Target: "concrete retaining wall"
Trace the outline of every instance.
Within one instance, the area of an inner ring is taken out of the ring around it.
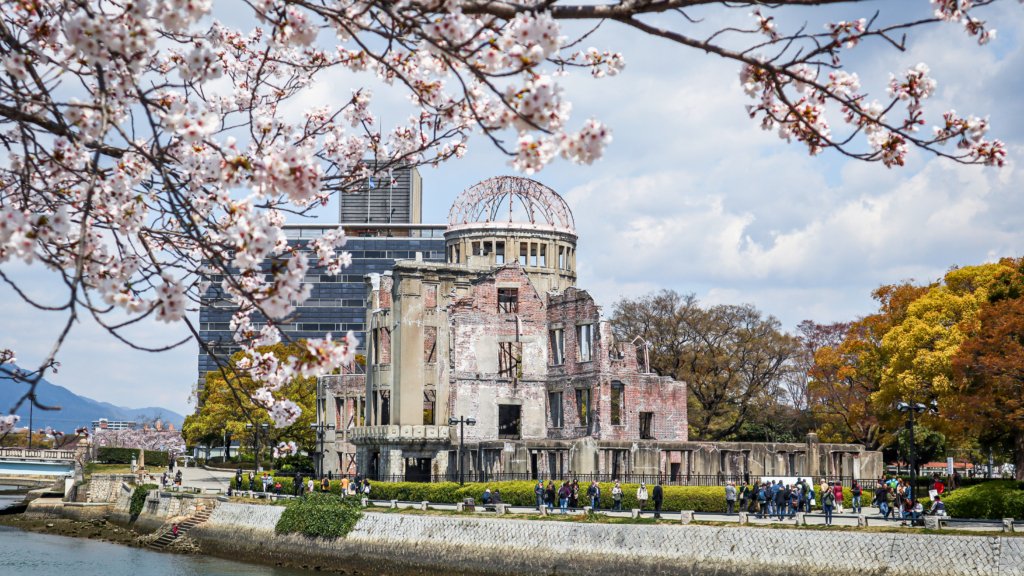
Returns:
[[[282,507],[221,503],[208,521],[190,533],[206,550],[236,558],[248,558],[332,569],[374,569],[384,572],[428,574],[551,574],[622,575],[700,574],[737,575],[774,574],[800,576],[886,574],[933,576],[1024,576],[1024,539],[1003,537],[896,534],[727,527],[618,525],[501,519],[368,513],[346,539],[331,540],[273,534]]]

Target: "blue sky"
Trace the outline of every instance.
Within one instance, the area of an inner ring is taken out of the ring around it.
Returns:
[[[783,142],[747,118],[736,65],[657,39],[606,24],[588,43],[624,51],[628,66],[619,77],[595,80],[583,74],[565,80],[576,126],[592,115],[611,125],[615,139],[600,163],[583,167],[559,162],[534,177],[564,195],[574,212],[579,236],[579,282],[609,310],[616,300],[664,288],[696,293],[706,303],[752,303],[791,329],[804,318],[824,322],[851,319],[874,311],[870,293],[878,285],[910,279],[929,282],[951,268],[1024,253],[1024,178],[1019,167],[1024,151],[1024,78],[1024,7],[1008,0],[978,14],[994,22],[1000,33],[994,45],[980,48],[954,24],[911,35],[906,53],[863,45],[850,60],[868,91],[882,98],[889,74],[926,61],[940,84],[928,107],[934,120],[945,109],[990,116],[992,133],[1009,144],[1012,163],[1001,170],[960,166],[913,151],[904,169],[854,162],[829,151],[813,159],[798,145]],[[131,351],[84,320],[61,352],[62,370],[49,380],[100,400],[127,406],[160,405],[184,413],[195,375],[197,348],[193,343],[162,355]],[[426,221],[443,222],[457,193],[486,177],[512,173],[505,159],[481,137],[473,138],[467,158],[436,168],[423,168]],[[0,290],[3,314],[0,347],[16,348],[22,365],[30,365],[48,352],[61,318],[28,309],[6,288]],[[782,27],[807,21],[812,29],[825,21],[869,16],[881,8],[891,20],[930,14],[928,0],[869,2],[829,7],[825,18],[810,9],[792,11],[780,17]],[[342,76],[313,86],[296,107],[348,96],[354,84]],[[375,110],[386,127],[403,120],[407,112],[400,95],[377,89]],[[7,265],[3,269],[28,279],[34,295],[57,292],[43,270]],[[143,327],[136,336],[150,342],[167,342],[185,334],[183,329],[154,324]],[[319,213],[322,222],[336,220],[336,202]],[[708,11],[706,27],[725,21],[718,13]],[[746,10],[725,18],[746,20]]]

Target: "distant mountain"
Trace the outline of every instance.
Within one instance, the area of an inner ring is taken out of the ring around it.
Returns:
[[[37,396],[41,404],[61,407],[60,411],[47,411],[36,408],[33,412],[33,428],[37,430],[49,426],[57,430],[68,432],[82,426],[90,426],[92,421],[105,417],[109,420],[150,421],[159,418],[165,423],[173,423],[176,428],[180,429],[184,419],[182,415],[161,407],[126,408],[80,396],[63,387],[42,379],[37,386]],[[0,414],[6,414],[27,389],[26,385],[14,381],[4,372],[0,370]],[[21,419],[17,426],[29,426],[29,410],[27,405],[23,405],[17,412]],[[3,369],[14,370],[16,366],[9,364],[4,364]]]

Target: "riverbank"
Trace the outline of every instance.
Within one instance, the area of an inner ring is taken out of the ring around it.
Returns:
[[[187,536],[203,554],[270,565],[370,576],[390,574],[500,576],[535,574],[609,576],[627,573],[633,576],[679,574],[730,576],[776,575],[849,576],[868,574],[898,574],[909,576],[1024,576],[1024,538],[993,535],[955,535],[903,531],[845,530],[837,527],[804,529],[777,527],[640,522],[536,519],[487,516],[471,513],[408,513],[367,511],[346,538],[313,538],[295,534],[278,534],[275,529],[285,507],[237,502],[211,496],[151,491],[135,521],[128,513],[133,487],[113,476],[108,484],[90,486],[90,494],[109,494],[111,503],[63,504],[57,499],[42,499],[29,509],[55,518],[77,514],[83,522],[66,527],[84,538],[97,531],[100,537],[129,537],[81,516],[102,513],[110,525],[144,534],[165,532],[172,524],[202,515],[204,519],[189,530]]]
[[[97,540],[117,544],[134,547],[141,547],[145,545],[140,539],[140,535],[130,529],[114,525],[102,519],[90,521],[85,521],[62,518],[35,518],[20,514],[0,516],[0,525],[31,532]]]

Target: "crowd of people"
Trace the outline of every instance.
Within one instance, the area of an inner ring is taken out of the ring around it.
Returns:
[[[565,514],[570,509],[578,509],[582,506],[589,506],[593,510],[599,510],[601,506],[601,485],[596,481],[591,481],[581,499],[581,490],[578,480],[564,481],[558,488],[553,480],[549,480],[546,486],[542,480],[538,480],[534,488],[534,492],[538,509],[545,508],[552,510],[557,505],[561,513]],[[652,499],[656,519],[659,518],[663,501],[663,488],[660,480],[649,493],[646,483],[642,483],[637,487],[636,497],[641,510],[645,509],[648,500]],[[623,490],[620,482],[616,479],[611,490],[612,504],[611,511],[622,511]]]
[[[267,494],[282,495],[282,482],[267,472],[263,472],[261,476],[257,476],[252,470],[248,471],[247,476],[243,474],[243,470],[239,467],[235,473],[234,483],[229,483],[229,496],[235,490],[243,490],[248,489],[249,492],[261,492]],[[311,477],[305,479],[301,473],[296,472],[292,479],[292,495],[298,497],[318,490],[322,492],[331,492],[332,473],[324,476],[317,482]],[[369,479],[357,473],[353,478],[342,476],[340,482],[340,493],[341,497],[364,495],[368,496],[371,491],[371,483]]]

